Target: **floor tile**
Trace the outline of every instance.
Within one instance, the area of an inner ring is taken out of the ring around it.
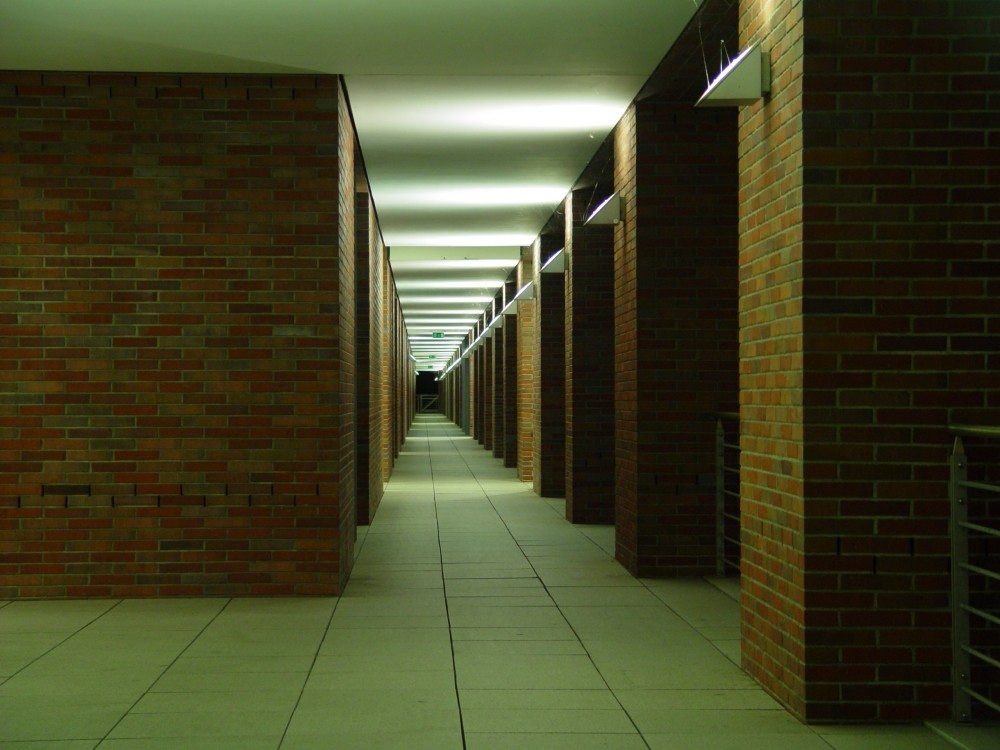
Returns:
[[[925,726],[858,727],[854,726],[834,727],[817,726],[813,730],[835,750],[868,750],[873,747],[879,750],[955,750],[955,745]],[[994,730],[993,743],[983,747],[994,748],[1000,747],[1000,728]],[[966,746],[971,750],[975,746]]]
[[[50,703],[49,708],[44,714],[26,710],[20,711],[10,711],[0,702],[0,741],[7,742],[48,740],[46,741],[93,739],[98,740],[105,736],[126,713],[130,707],[129,703],[94,705],[78,705],[68,702],[58,704]]]
[[[169,713],[131,713],[123,718],[110,733],[109,738],[135,739],[159,737],[230,737],[249,736],[273,738],[275,746],[288,724],[289,711],[265,711],[242,708],[224,712],[206,711],[196,711]]]
[[[93,750],[97,747],[99,740],[92,739],[88,740],[47,740],[25,741],[16,741],[12,742],[0,741],[0,750]]]
[[[278,741],[272,736],[259,736],[237,735],[224,737],[214,736],[201,736],[123,738],[107,739],[100,743],[97,750],[275,750]]]
[[[520,655],[543,654],[574,654],[587,655],[584,646],[577,639],[566,639],[562,640],[466,640],[454,642],[453,649],[455,654],[483,654],[490,655],[503,654]]]
[[[562,734],[552,732],[548,733],[495,733],[467,734],[467,750],[648,750],[648,746],[639,734],[596,734],[568,733]]]
[[[455,658],[457,678],[459,689],[494,688],[531,690],[536,689],[599,689],[605,687],[604,680],[586,655],[555,655],[547,654],[529,655],[456,653]]]
[[[668,734],[644,733],[643,736],[648,744],[649,750],[757,750],[757,748],[774,748],[778,750],[831,750],[829,745],[820,737],[811,733],[792,735],[785,733],[773,735],[761,734],[751,736],[734,734],[718,734],[711,732],[704,734],[689,733],[685,734],[672,733]],[[878,745],[868,748],[868,750],[879,750]]]
[[[755,686],[747,689],[616,689],[613,694],[629,712],[635,716],[654,715],[664,711],[680,709],[685,710],[783,710],[780,705],[763,691]]]
[[[625,712],[619,708],[607,709],[576,709],[526,708],[508,709],[495,707],[475,709],[463,707],[463,719],[466,733],[521,733],[596,734],[634,734],[636,729]]]
[[[464,689],[459,692],[463,708],[478,709],[492,708],[517,710],[531,709],[615,710],[621,706],[612,691],[605,689],[586,689],[582,690],[562,689],[535,689],[531,690],[495,689]]]
[[[356,747],[371,750],[750,750],[946,750],[945,741],[924,727],[805,727],[783,710],[739,668],[738,579],[637,580],[613,560],[614,528],[574,526],[563,520],[563,499],[541,499],[477,444],[439,417],[420,417],[408,438],[373,523],[359,530],[356,567],[342,597],[0,602],[0,750],[325,750]],[[990,737],[970,750],[993,750],[1000,745]]]
[[[544,627],[453,627],[451,632],[454,642],[482,640],[498,641],[509,640],[540,641],[566,640],[574,642],[578,642],[576,635],[570,627],[564,623],[562,626]]]
[[[558,627],[566,622],[560,610],[552,602],[547,606],[514,606],[504,603],[494,603],[494,607],[474,600],[459,600],[450,600],[449,607],[449,615],[452,626],[456,628],[477,627],[508,627],[513,628],[526,627]]]
[[[279,750],[339,750],[343,748],[361,748],[368,750],[465,750],[461,732],[457,728],[453,730],[427,730],[420,733],[403,729],[399,731],[376,735],[369,732],[325,732],[318,734],[290,734],[285,736]]]

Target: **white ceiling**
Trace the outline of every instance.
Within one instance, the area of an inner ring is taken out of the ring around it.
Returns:
[[[516,263],[520,246],[530,244],[698,7],[700,0],[284,0],[0,0],[0,69],[204,72],[316,72],[344,74],[373,198],[397,282],[413,350],[421,369],[441,369]]]

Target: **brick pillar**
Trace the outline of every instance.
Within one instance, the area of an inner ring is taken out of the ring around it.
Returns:
[[[474,368],[471,382],[473,387],[473,402],[475,417],[474,432],[473,436],[480,445],[484,444],[485,436],[485,411],[484,407],[485,399],[485,348],[481,345],[476,348],[471,357],[474,362]],[[479,336],[482,330],[481,321],[475,330],[473,340]]]
[[[715,427],[718,412],[736,409],[738,382],[737,349],[737,213],[736,110],[694,110],[691,99],[669,91],[639,100],[619,126],[616,137],[616,180],[627,209],[626,221],[616,229],[616,436],[617,558],[636,575],[705,575],[714,572],[714,505]]]
[[[0,72],[4,101],[0,152],[5,188],[0,207],[0,420],[5,440],[0,497],[0,527],[17,529],[0,575],[0,597],[228,596],[339,593],[353,562],[354,478],[354,136],[339,79],[333,76],[254,76]]]
[[[533,486],[536,493],[543,497],[562,497],[565,493],[565,294],[563,274],[559,272],[540,272],[541,265],[563,244],[561,235],[557,240],[544,237],[536,244],[535,273],[535,363],[534,382],[535,404],[535,433],[533,463]]]
[[[386,247],[383,257],[380,276],[382,280],[381,309],[381,323],[379,331],[381,338],[381,370],[382,376],[380,385],[381,397],[381,412],[380,441],[382,449],[382,482],[387,482],[391,474],[394,461],[391,438],[393,370],[392,365],[392,307],[394,284],[388,262],[389,251]]]
[[[748,671],[797,714],[809,721],[899,721],[946,717],[950,698],[950,636],[947,460],[950,423],[1000,425],[1000,405],[995,394],[1000,308],[997,304],[997,171],[1000,149],[996,128],[997,13],[992,3],[752,2],[740,2],[745,27],[770,55],[774,81],[770,97],[741,111],[741,411],[743,427],[744,663]]]
[[[382,414],[381,383],[384,376],[381,365],[382,351],[382,257],[384,252],[374,213],[370,209],[370,195],[365,191],[358,191],[356,201],[356,304],[357,310],[356,333],[356,401],[357,405],[356,420],[357,443],[356,454],[357,498],[357,517],[359,525],[370,523],[383,493],[381,424]]]
[[[537,341],[535,329],[535,315],[536,305],[533,294],[530,299],[522,299],[517,301],[517,426],[517,458],[518,478],[524,482],[533,481],[535,441],[535,378],[537,354]],[[519,291],[534,278],[534,246],[524,246],[522,250],[517,272]]]
[[[356,486],[356,511],[358,524],[368,524],[370,520],[369,496],[372,453],[370,439],[370,430],[372,410],[370,400],[371,376],[373,352],[370,345],[372,321],[371,268],[370,195],[359,190],[356,194],[355,215],[355,251],[356,269],[355,288],[356,322],[355,330],[356,342],[356,462],[355,466]]]
[[[566,225],[565,261],[566,389],[566,518],[575,523],[614,524],[614,319],[614,227],[610,225],[584,225],[593,191],[578,191],[567,198],[565,207]]]
[[[368,514],[369,520],[374,516],[384,492],[383,472],[385,447],[383,440],[383,413],[382,386],[387,374],[382,368],[383,329],[386,325],[383,304],[383,289],[388,283],[387,256],[374,212],[369,211],[370,230],[369,265],[369,383],[369,465]]]
[[[503,457],[505,467],[516,468],[518,464],[518,364],[519,343],[518,338],[519,322],[516,308],[513,313],[506,316],[501,331],[503,339],[503,364],[502,373],[503,395],[503,434],[504,438]],[[505,299],[510,300],[516,292],[516,283],[510,282]],[[518,307],[520,303],[514,303],[514,308]]]
[[[481,442],[485,450],[492,452],[494,432],[494,336],[491,332],[482,340],[479,350],[482,354],[482,402],[481,406],[483,417],[483,425]],[[492,319],[492,315],[490,311],[486,315],[487,319]]]
[[[503,459],[505,452],[504,374],[505,370],[504,327],[505,322],[495,329],[491,340],[493,369],[492,374],[492,440],[491,444],[493,457]],[[501,304],[497,309],[503,308]]]

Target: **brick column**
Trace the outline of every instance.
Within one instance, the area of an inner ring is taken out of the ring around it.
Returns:
[[[384,324],[382,309],[382,258],[384,250],[374,214],[370,209],[370,196],[367,191],[358,191],[356,201],[356,304],[357,310],[356,333],[356,401],[357,405],[356,420],[357,442],[355,471],[357,478],[357,517],[359,525],[370,523],[383,493],[381,424],[382,414],[381,385],[384,374],[381,366],[382,354],[382,328]]]
[[[619,127],[616,137],[616,180],[627,209],[626,221],[616,229],[616,436],[617,558],[636,575],[705,575],[714,572],[714,506],[715,426],[718,413],[737,408],[737,213],[736,110],[695,110],[684,92],[667,91],[638,101]]]
[[[531,298],[517,301],[517,374],[516,378],[517,400],[517,458],[518,478],[523,481],[533,481],[535,440],[535,378],[537,354],[537,341],[535,327],[535,299]],[[524,246],[518,266],[518,291],[534,279],[534,246]]]
[[[504,324],[495,329],[491,340],[493,369],[492,374],[492,439],[491,444],[493,457],[503,459],[505,454],[504,375],[505,371]],[[498,311],[502,308],[502,304],[497,306]]]
[[[504,442],[503,451],[504,467],[516,468],[518,464],[518,370],[518,357],[519,349],[518,334],[519,324],[517,312],[518,303],[514,303],[513,314],[506,315],[501,332],[503,339],[503,362],[502,373],[503,395],[503,430]],[[512,281],[506,285],[505,300],[511,300],[517,290],[517,283]]]
[[[533,484],[535,492],[543,497],[562,497],[565,493],[565,293],[563,273],[540,272],[540,267],[562,244],[562,236],[556,240],[545,237],[536,244],[535,273],[535,361],[534,382],[535,404],[535,428],[533,462]]]
[[[332,76],[254,76],[6,72],[0,75],[6,109],[0,127],[15,138],[0,137],[7,200],[0,202],[0,288],[0,419],[6,442],[0,489],[0,526],[17,528],[12,549],[5,549],[0,597],[236,596],[340,593],[354,558],[354,135],[339,79]]]
[[[810,721],[899,721],[946,717],[950,698],[950,637],[947,460],[950,423],[1000,424],[1000,404],[995,397],[1000,308],[997,304],[996,175],[1000,152],[996,129],[997,14],[990,3],[751,2],[740,2],[747,42],[760,40],[772,62],[774,83],[770,97],[741,111],[741,410],[743,426],[744,656],[745,668],[798,715]]]
[[[494,336],[490,333],[481,343],[479,350],[481,354],[482,374],[482,401],[481,408],[483,416],[482,437],[481,442],[485,450],[492,451],[494,432]],[[492,318],[491,312],[487,312],[486,316],[487,320]]]
[[[355,280],[356,330],[356,462],[355,466],[356,486],[356,511],[359,524],[368,524],[370,520],[369,498],[371,473],[370,466],[372,455],[370,439],[370,428],[372,411],[370,400],[372,358],[377,355],[371,351],[372,314],[371,239],[370,225],[371,217],[369,193],[360,190],[356,194],[355,217],[355,256],[357,272]]]
[[[484,445],[485,437],[485,411],[484,407],[486,390],[485,389],[486,367],[484,346],[480,345],[471,356],[474,366],[471,383],[473,387],[473,404],[475,416],[474,431],[473,436],[480,445]],[[482,323],[477,325],[472,340],[479,336],[482,330]]]
[[[578,191],[567,198],[565,206],[566,225],[565,260],[566,434],[566,517],[574,523],[614,523],[614,319],[614,227],[610,225],[584,225],[594,191]]]

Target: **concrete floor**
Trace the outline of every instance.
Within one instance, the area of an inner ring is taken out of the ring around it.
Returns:
[[[421,415],[409,436],[373,525],[360,531],[357,565],[343,597],[319,599],[182,599],[0,602],[0,748],[63,750],[276,750],[386,749],[415,750],[592,750],[742,750],[773,747],[782,750],[947,750],[956,746],[926,727],[806,727],[791,717],[740,670],[738,611],[730,585],[702,580],[635,580],[612,559],[613,530],[607,527],[575,527],[562,519],[562,501],[542,500],[466,435],[438,415]],[[996,736],[968,732],[966,747],[997,747]]]

